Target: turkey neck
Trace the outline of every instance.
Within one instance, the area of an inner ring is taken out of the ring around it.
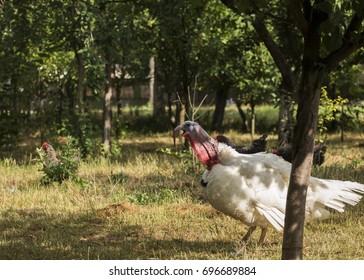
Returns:
[[[206,165],[207,169],[207,170],[211,170],[212,166],[216,164],[220,163],[220,161],[218,155],[218,143],[213,139],[205,132],[207,134],[203,135],[198,135],[201,137],[195,138],[191,137],[191,135],[187,133],[184,136],[189,142],[197,157],[200,161],[202,163]]]

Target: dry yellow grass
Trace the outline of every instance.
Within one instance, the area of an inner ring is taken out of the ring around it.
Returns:
[[[199,183],[203,167],[199,164],[192,166],[192,156],[187,155],[179,159],[164,153],[157,152],[156,148],[172,148],[172,138],[168,135],[144,138],[121,140],[122,154],[117,161],[98,159],[82,163],[78,174],[82,181],[66,181],[60,185],[43,186],[39,183],[42,175],[35,164],[18,164],[12,160],[3,160],[0,164],[0,259],[280,259],[282,234],[270,229],[267,235],[267,244],[263,246],[257,244],[258,233],[254,234],[251,241],[243,248],[238,242],[247,229],[240,223],[217,212],[203,200]],[[322,222],[314,222],[306,226],[304,259],[364,259],[364,241],[362,237],[364,230],[364,201],[355,207],[348,207],[344,214],[333,213],[332,218]],[[325,164],[313,170],[315,176],[364,182],[363,148],[358,147],[359,142],[364,142],[363,135],[349,135],[345,143],[341,144],[336,135],[329,138],[329,147]],[[228,135],[237,142],[242,141],[247,144],[251,141],[248,136],[242,138],[231,131]],[[268,146],[275,147],[275,138],[270,135]]]

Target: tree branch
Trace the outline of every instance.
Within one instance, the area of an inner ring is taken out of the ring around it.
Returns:
[[[291,0],[290,2],[289,0],[288,8],[292,17],[293,20],[296,26],[304,36],[307,34],[309,27],[309,23],[305,17],[305,16],[301,8],[302,8],[301,1],[299,0]],[[307,8],[307,5],[304,6]]]
[[[293,74],[291,70],[290,66],[277,45],[272,38],[263,21],[258,17],[256,17],[252,24],[258,34],[270,53],[274,61],[282,75],[283,82],[286,86],[286,88],[293,92],[295,88],[295,84]]]
[[[259,10],[259,9],[254,2],[249,0],[250,6],[251,4],[252,9],[256,15],[255,20],[251,23],[270,53],[274,61],[282,75],[283,83],[286,89],[294,93],[295,87],[295,79],[290,66],[280,50],[278,45],[276,44],[268,30],[259,15],[263,15]],[[220,0],[223,4],[234,12],[240,15],[240,13],[232,0]]]
[[[330,71],[334,68],[343,60],[359,49],[364,47],[364,32],[361,32],[359,40],[350,42],[342,45],[339,49],[333,52],[323,59],[323,63],[327,66],[328,71]]]
[[[364,19],[364,8],[359,15],[358,12],[354,14],[343,36],[342,41],[342,45],[336,50],[331,53],[325,58],[324,57],[323,62],[327,67],[330,72],[335,66],[336,66],[343,60],[357,50],[364,47],[364,31],[361,32],[358,40],[352,36],[359,30]]]
[[[361,11],[361,16],[358,15],[358,13],[355,13],[348,26],[345,32],[343,38],[344,40],[344,44],[346,41],[351,41],[353,32],[357,31],[360,27],[364,17],[364,11]]]
[[[238,14],[240,14],[240,13],[237,8],[234,4],[234,1],[232,0],[221,0],[222,4],[223,4],[228,8],[232,10],[234,12]]]

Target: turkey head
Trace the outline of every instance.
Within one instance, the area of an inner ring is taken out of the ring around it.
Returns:
[[[173,132],[174,142],[177,134],[181,131],[183,132],[181,135],[186,138],[189,142],[200,162],[207,166],[207,169],[210,170],[214,164],[216,164],[220,162],[218,158],[218,143],[214,139],[210,137],[207,133],[198,123],[191,121],[186,121],[175,128]]]

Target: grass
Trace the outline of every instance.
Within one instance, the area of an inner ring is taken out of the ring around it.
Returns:
[[[259,231],[253,234],[251,241],[243,248],[238,242],[247,229],[244,225],[214,210],[203,198],[199,183],[203,168],[199,163],[193,167],[191,156],[187,154],[177,158],[170,154],[157,152],[157,148],[173,148],[171,135],[161,135],[142,138],[131,138],[120,140],[123,154],[116,160],[98,158],[81,164],[78,175],[82,180],[74,181],[68,180],[60,184],[45,186],[40,184],[41,177],[40,166],[29,160],[16,161],[8,158],[0,161],[0,259],[280,259],[281,253],[282,234],[269,229],[266,239],[267,245],[262,246],[258,245]],[[364,259],[364,240],[362,236],[364,229],[364,201],[355,207],[347,207],[345,214],[333,213],[330,219],[307,224],[305,231],[304,259]],[[338,135],[329,136],[329,147],[325,164],[313,170],[315,176],[346,180],[352,180],[364,183],[363,149],[357,145],[364,140],[363,135],[348,134],[345,143],[340,143]],[[227,133],[234,141],[249,144],[250,136],[242,137],[231,131]],[[269,135],[269,148],[274,147],[276,138]]]

